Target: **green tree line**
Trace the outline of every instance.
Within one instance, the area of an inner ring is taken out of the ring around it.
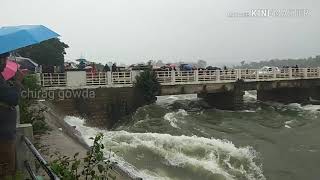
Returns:
[[[316,55],[318,56],[313,57],[298,59],[274,59],[265,61],[255,62],[251,62],[247,63],[244,61],[242,61],[240,65],[234,66],[234,68],[254,69],[263,67],[264,66],[272,66],[281,67],[279,68],[286,66],[292,67],[298,65],[298,67],[320,67],[320,55]]]
[[[17,53],[23,57],[25,57],[29,58],[33,60],[37,63],[43,65],[61,65],[64,63],[64,59],[65,53],[66,55],[65,49],[69,47],[68,45],[61,41],[57,38],[55,38],[40,43],[38,44],[22,48],[18,50],[17,49]]]

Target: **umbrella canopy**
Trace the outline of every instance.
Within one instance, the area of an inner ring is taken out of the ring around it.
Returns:
[[[175,68],[177,66],[174,64],[169,64],[169,67]]]
[[[12,79],[10,78],[14,77],[17,71],[20,66],[20,65],[10,60],[7,60],[6,66],[3,72],[1,72],[2,75],[5,80]]]
[[[0,54],[12,51],[20,48],[39,43],[46,40],[58,37],[60,35],[42,25],[24,25],[20,26],[12,26],[4,27],[0,28]]]
[[[38,64],[31,60],[32,59],[21,57],[10,57],[8,58],[15,61],[21,66],[20,69],[28,69],[30,71],[34,72],[38,66]]]
[[[186,70],[192,70],[192,66],[193,67],[191,64],[187,64],[182,67]]]
[[[92,67],[91,66],[87,66],[83,69],[92,69]]]

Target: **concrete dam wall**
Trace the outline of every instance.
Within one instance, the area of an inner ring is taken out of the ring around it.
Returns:
[[[143,94],[134,88],[126,88],[100,88],[90,89],[90,91],[94,91],[94,97],[83,97],[83,96],[75,98],[55,100],[51,102],[67,115],[75,115],[79,116],[84,117],[88,120],[88,125],[103,127],[112,128],[117,121],[122,117],[130,114],[134,112],[138,108],[148,103],[144,99]],[[87,89],[78,89],[73,91],[87,91]],[[67,90],[55,90],[59,93],[58,91],[69,91]]]

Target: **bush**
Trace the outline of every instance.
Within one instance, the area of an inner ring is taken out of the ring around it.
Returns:
[[[56,159],[51,162],[50,165],[51,169],[62,179],[67,180],[89,179],[94,180],[108,180],[110,176],[109,172],[116,163],[111,161],[109,155],[109,159],[105,159],[103,153],[104,146],[102,142],[103,138],[103,134],[98,133],[95,138],[89,138],[94,141],[93,145],[87,153],[86,157],[81,159],[78,157],[80,153],[76,153],[72,158],[65,156],[59,155],[61,154],[57,153],[51,156],[52,157],[56,156]]]
[[[29,123],[33,125],[33,129],[35,134],[43,133],[45,132],[49,129],[46,123],[45,124],[45,119],[42,112],[46,111],[46,108],[40,108],[33,106],[31,106],[35,103],[35,99],[21,98],[20,103],[19,101],[20,113],[20,119],[21,123]],[[22,83],[25,90],[33,91],[35,92],[41,89],[41,88],[38,84],[36,76],[32,75],[27,75],[24,79]]]
[[[160,84],[158,81],[157,76],[155,72],[151,70],[145,70],[138,76],[136,77],[136,81],[134,85],[134,87],[138,89],[143,95],[146,102],[151,103],[156,101],[156,96],[158,93],[160,89]]]
[[[38,83],[37,77],[34,75],[28,75],[26,76],[25,76],[22,83],[24,87],[24,89],[29,89],[31,90],[36,91],[41,89],[41,87]]]

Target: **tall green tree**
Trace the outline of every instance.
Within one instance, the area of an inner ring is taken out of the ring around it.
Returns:
[[[160,84],[157,78],[157,76],[155,72],[149,69],[150,70],[146,70],[140,73],[140,75],[136,77],[136,81],[134,85],[134,87],[138,89],[144,97],[144,100],[148,103],[152,103],[156,101],[157,100],[156,95],[159,93],[160,89]]]
[[[64,63],[64,55],[66,54],[65,49],[69,47],[68,45],[61,41],[57,38],[55,38],[40,43],[38,44],[22,48],[17,51],[21,56],[29,58],[33,60],[37,63],[41,65],[60,65]]]

